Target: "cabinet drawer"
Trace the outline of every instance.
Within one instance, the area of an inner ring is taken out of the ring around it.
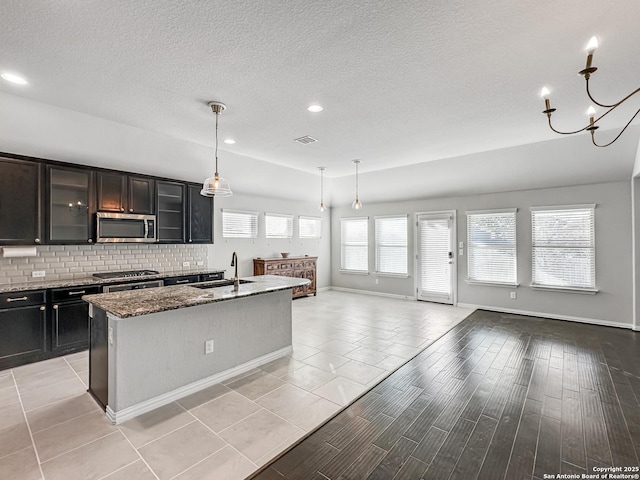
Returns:
[[[208,281],[223,280],[224,278],[224,272],[214,272],[216,273],[201,274],[200,277],[199,281],[204,282]]]
[[[44,304],[46,300],[45,290],[41,290],[39,291],[27,291],[4,293],[0,294],[0,309],[20,307],[31,305],[37,305]]]
[[[188,275],[186,276],[172,277],[164,279],[164,286],[179,285],[199,282],[199,275]]]
[[[96,285],[97,286],[86,286],[70,288],[60,289],[55,289],[51,291],[51,298],[54,303],[80,299],[83,295],[96,294],[101,292],[101,287]]]

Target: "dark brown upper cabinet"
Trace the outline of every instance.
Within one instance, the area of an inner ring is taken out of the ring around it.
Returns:
[[[97,177],[97,194],[98,198],[97,207],[97,211],[136,214],[153,214],[155,210],[154,205],[154,189],[155,183],[154,179],[145,177],[131,176],[117,173],[105,172],[98,172]]]
[[[187,234],[186,239],[187,243],[202,243],[213,244],[213,198],[207,197],[200,195],[201,185],[190,184],[188,187],[188,197]]]
[[[72,168],[54,165],[48,165],[46,169],[47,187],[46,220],[47,243],[70,244],[93,244],[93,221],[95,210],[93,179],[94,175],[90,169],[82,168]]]
[[[0,245],[37,245],[44,243],[42,237],[43,214],[42,203],[42,164],[37,162],[0,157]]]
[[[156,181],[156,191],[157,203],[156,207],[157,217],[157,227],[158,241],[164,243],[183,243],[185,240],[185,216],[186,194],[186,187],[185,183],[165,181]]]

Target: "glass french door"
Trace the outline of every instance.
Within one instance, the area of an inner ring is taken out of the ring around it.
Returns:
[[[417,219],[417,287],[417,299],[422,300],[450,304],[454,303],[455,276],[456,272],[454,259],[455,251],[455,212],[419,213]]]

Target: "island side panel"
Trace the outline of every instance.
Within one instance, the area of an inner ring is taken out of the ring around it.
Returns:
[[[116,412],[211,376],[292,345],[292,320],[291,289],[158,313],[122,319],[115,318],[109,315],[109,323],[114,331],[114,345],[110,345],[110,375],[109,406]],[[205,356],[205,341],[214,339],[214,353]]]
[[[108,403],[108,359],[109,355],[108,348],[108,321],[106,312],[98,308],[91,305],[89,322],[90,327],[89,338],[90,343],[89,352],[89,392],[100,404],[104,409]]]

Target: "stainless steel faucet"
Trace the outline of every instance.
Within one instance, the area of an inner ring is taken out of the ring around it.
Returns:
[[[238,264],[237,253],[234,251],[232,255],[231,266],[236,268],[235,269],[234,278],[233,277],[234,285],[233,290],[238,292],[239,288],[238,268]]]

